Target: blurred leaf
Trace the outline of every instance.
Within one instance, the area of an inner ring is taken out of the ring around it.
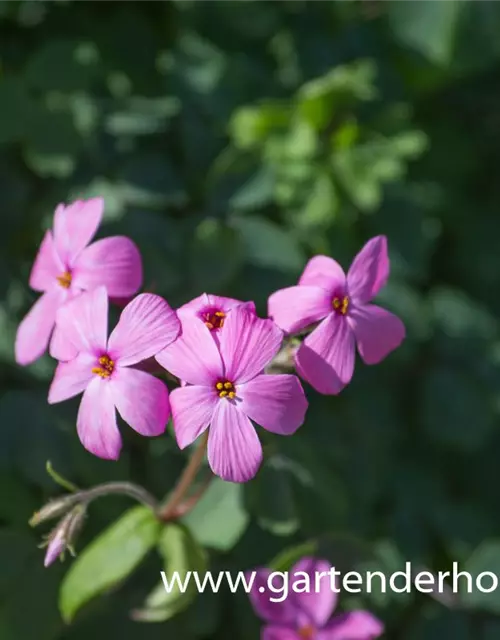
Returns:
[[[293,565],[305,556],[313,556],[317,555],[317,541],[310,541],[312,542],[307,542],[291,547],[286,548],[277,556],[270,561],[268,567],[269,568],[274,571],[289,571]]]
[[[262,166],[233,196],[228,203],[230,207],[237,210],[255,210],[263,207],[271,203],[273,199],[275,180],[274,170],[267,166]]]
[[[183,520],[190,530],[200,545],[224,551],[228,551],[236,544],[248,525],[249,517],[243,508],[242,497],[243,487],[238,484],[225,482],[218,478],[214,478],[204,496],[193,510]]]
[[[495,582],[492,578],[491,573],[496,579],[496,584],[498,585],[498,576],[500,576],[500,540],[490,539],[483,542],[472,554],[460,569],[470,574],[471,578],[470,593],[468,593],[468,586],[465,582],[465,578],[460,579],[461,586],[459,596],[462,603],[468,609],[477,609],[491,612],[496,614],[500,614],[500,596],[497,588],[493,589],[490,593],[486,593],[477,588],[478,584],[484,589],[488,590],[495,586]],[[482,577],[479,583],[476,581],[482,572],[491,574]]]
[[[129,101],[125,102],[122,109],[113,112],[106,118],[105,129],[111,134],[115,136],[139,136],[144,135],[157,134],[166,129],[170,119],[180,111],[180,105],[178,100],[174,97],[169,96],[162,98],[148,98],[132,97]]]
[[[188,589],[184,590],[177,581],[168,592],[163,581],[147,596],[143,609],[134,612],[133,616],[135,620],[146,622],[164,622],[189,606],[197,594],[196,583],[188,577],[197,572],[202,580],[207,567],[207,560],[205,552],[194,539],[187,528],[177,523],[172,523],[165,526],[159,538],[158,548],[164,560],[164,570],[166,580],[171,581],[175,574],[183,585],[189,579]]]
[[[1,77],[0,84],[0,144],[3,144],[18,141],[24,134],[27,121],[31,113],[31,103],[25,86],[21,79],[12,75],[11,77]]]
[[[107,591],[125,579],[141,562],[157,542],[161,526],[150,509],[139,506],[129,510],[82,551],[70,567],[61,586],[59,605],[63,617],[67,622],[71,621],[81,607],[96,596]]]
[[[292,236],[291,232],[262,217],[234,217],[231,221],[232,226],[238,231],[244,248],[244,254],[247,262],[256,266],[271,267],[282,271],[299,272],[305,264],[305,256],[298,241]]]
[[[259,106],[253,107],[242,107],[233,115],[229,124],[229,132],[236,146],[244,150],[254,149],[265,141],[270,134],[276,130],[282,130],[288,125],[290,116],[285,106],[272,103],[264,103]]]

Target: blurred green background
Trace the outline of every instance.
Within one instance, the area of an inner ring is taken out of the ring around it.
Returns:
[[[198,597],[189,608],[157,625],[135,622],[129,617],[158,583],[162,560],[154,550],[127,581],[114,577],[115,588],[86,606],[68,627],[56,607],[60,585],[73,560],[43,570],[38,532],[26,524],[34,510],[60,490],[45,472],[46,461],[82,488],[109,480],[133,479],[160,497],[171,488],[186,459],[169,435],[151,442],[123,429],[126,446],[118,464],[98,460],[81,448],[75,429],[77,401],[51,407],[45,402],[54,364],[48,356],[25,370],[14,365],[13,344],[17,324],[35,299],[27,284],[32,261],[56,204],[73,198],[103,195],[107,209],[100,235],[127,234],[142,248],[146,286],[177,306],[204,291],[255,300],[263,316],[270,292],[295,283],[309,255],[330,253],[346,267],[369,236],[387,234],[393,273],[379,301],[402,317],[409,335],[403,346],[378,367],[358,366],[353,382],[339,397],[325,398],[306,388],[311,403],[306,423],[292,439],[266,437],[267,462],[255,480],[244,487],[216,482],[186,523],[195,539],[209,550],[210,568],[238,570],[270,563],[278,553],[313,539],[319,552],[338,567],[374,566],[391,572],[407,561],[446,571],[454,560],[472,572],[500,570],[499,396],[500,382],[500,2],[457,1],[381,2],[374,0],[334,2],[278,1],[78,2],[0,2],[0,640],[164,639],[253,640],[260,629],[244,594]],[[493,640],[500,637],[500,593],[463,595],[452,612],[422,594],[373,594],[360,600],[387,623],[386,638],[406,640]],[[128,499],[113,497],[93,504],[78,551],[132,506]],[[106,582],[106,559],[91,572]],[[345,597],[346,607],[360,603]]]

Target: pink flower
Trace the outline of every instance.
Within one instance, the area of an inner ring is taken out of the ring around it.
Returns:
[[[307,402],[299,380],[295,375],[267,375],[262,372],[280,349],[283,336],[282,331],[271,321],[258,318],[249,306],[242,305],[232,309],[226,318],[218,347],[205,323],[194,320],[183,323],[181,337],[155,357],[160,364],[187,384],[171,393],[172,414],[177,442],[182,450],[193,442],[210,426],[208,441],[208,461],[214,473],[227,481],[246,482],[255,475],[262,461],[262,448],[251,419],[269,431],[282,435],[289,435],[295,432],[304,420]]]
[[[245,303],[255,313],[255,305],[252,301],[246,303],[235,299],[204,293],[203,294],[180,307],[177,312],[182,321],[184,319],[188,320],[196,318],[203,322],[211,332],[213,337],[218,341],[219,333],[223,327],[227,315],[230,310]]]
[[[315,256],[306,266],[298,285],[275,292],[268,300],[269,316],[286,332],[290,334],[300,331],[315,323],[321,322],[305,339],[296,354],[296,365],[298,373],[322,394],[338,394],[351,379],[354,369],[356,344],[361,357],[366,364],[377,364],[402,343],[405,336],[404,324],[395,315],[378,306],[371,304],[372,300],[385,284],[389,274],[389,262],[386,236],[377,236],[369,241],[356,256],[346,276],[340,265],[328,256]]]
[[[332,616],[337,604],[338,594],[332,588],[329,576],[322,577],[316,590],[316,577],[321,572],[330,572],[330,566],[326,561],[305,557],[296,563],[288,575],[288,597],[281,599],[287,592],[277,592],[279,586],[270,578],[271,572],[267,569],[257,569],[250,597],[255,612],[265,623],[261,635],[261,640],[374,640],[383,634],[383,624],[370,613],[360,610]]]
[[[115,407],[125,422],[143,436],[156,436],[164,432],[170,413],[168,391],[163,382],[146,372],[136,369],[131,366],[154,355],[173,341],[180,331],[180,323],[175,313],[162,297],[152,294],[140,294],[129,303],[122,312],[118,323],[108,339],[108,299],[105,287],[99,287],[91,292],[85,293],[66,305],[59,315],[59,327],[65,338],[72,343],[78,354],[72,361],[59,363],[49,393],[49,403],[57,403],[84,392],[77,417],[77,431],[83,446],[97,456],[107,459],[118,459],[121,447],[121,439],[116,420]]]
[[[44,567],[47,567],[53,563],[66,549],[66,543],[64,533],[61,529],[58,529],[53,537],[49,542],[47,548],[44,560]]]
[[[99,240],[88,246],[94,236],[101,221],[104,205],[102,197],[84,201],[77,201],[67,206],[60,204],[55,211],[53,231],[46,231],[31,272],[29,283],[32,289],[43,293],[20,324],[16,337],[15,356],[18,364],[25,365],[32,363],[45,352],[51,338],[50,352],[53,357],[63,360],[70,359],[76,355],[61,338],[55,326],[57,311],[67,302],[82,292],[104,284],[111,297],[127,298],[136,293],[142,284],[142,264],[140,254],[135,244],[129,238],[117,236]]]

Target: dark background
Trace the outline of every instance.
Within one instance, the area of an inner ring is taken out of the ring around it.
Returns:
[[[270,292],[295,283],[309,255],[329,253],[346,266],[369,236],[387,234],[393,271],[379,302],[403,317],[409,335],[402,347],[376,368],[358,364],[352,384],[338,397],[320,397],[307,387],[310,406],[307,421],[294,438],[266,438],[267,463],[248,486],[217,484],[189,525],[196,540],[210,548],[211,568],[246,569],[269,563],[282,550],[312,539],[335,566],[357,567],[361,561],[391,572],[408,560],[438,570],[448,570],[454,560],[472,572],[500,571],[500,430],[500,268],[500,3],[425,0],[420,2],[186,1],[174,2],[0,2],[0,640],[80,640],[108,638],[250,640],[258,637],[258,624],[243,594],[199,598],[189,609],[160,624],[133,623],[129,616],[158,581],[162,561],[154,554],[110,594],[98,597],[66,627],[57,609],[59,585],[73,560],[43,570],[38,531],[31,530],[26,521],[46,499],[61,492],[44,470],[46,461],[82,488],[109,480],[134,479],[160,497],[170,489],[185,460],[169,434],[152,442],[123,429],[126,445],[119,463],[99,461],[82,449],[75,432],[77,401],[50,408],[45,402],[54,364],[48,356],[24,370],[14,364],[13,343],[17,325],[36,297],[27,285],[32,260],[57,203],[91,195],[104,196],[107,210],[100,235],[128,234],[140,245],[145,265],[145,286],[177,306],[204,291],[255,300],[262,315]],[[459,596],[453,611],[420,594],[373,594],[360,600],[386,622],[388,638],[409,640],[493,640],[500,637],[500,593]],[[77,548],[81,549],[132,505],[127,499],[107,497],[94,504]],[[359,604],[351,597],[342,602],[347,607]],[[107,572],[106,561],[95,572]]]

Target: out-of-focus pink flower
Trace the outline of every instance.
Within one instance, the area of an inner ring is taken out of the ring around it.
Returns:
[[[50,340],[50,354],[60,360],[69,360],[76,355],[70,345],[62,338],[57,329],[57,311],[81,292],[105,285],[111,298],[128,298],[138,291],[142,283],[142,263],[139,251],[135,244],[127,237],[117,236],[99,240],[89,245],[99,226],[103,214],[104,202],[101,197],[84,201],[77,201],[67,206],[60,204],[55,211],[53,229],[45,234],[31,272],[29,283],[31,288],[43,293],[22,321],[18,329],[15,344],[15,356],[18,364],[27,365],[35,361],[45,352]]]
[[[250,597],[255,612],[265,623],[261,635],[261,640],[374,640],[382,635],[384,629],[382,623],[369,612],[360,610],[332,616],[336,608],[338,595],[333,589],[328,575],[319,579],[319,590],[316,590],[316,578],[320,572],[329,572],[330,567],[327,561],[306,557],[295,564],[288,575],[288,594],[277,593],[277,587],[270,578],[271,571],[264,569],[257,569]],[[301,593],[297,593],[292,589],[296,581]],[[272,601],[271,597],[282,602]],[[306,592],[306,585],[311,586]],[[288,596],[282,600],[282,595]]]
[[[220,330],[223,328],[226,317],[229,311],[234,308],[244,304],[255,313],[255,304],[252,302],[244,302],[231,298],[223,297],[211,294],[204,293],[180,307],[177,311],[181,321],[185,318],[188,321],[194,318],[198,319],[204,323],[211,332],[214,338],[218,339]]]
[[[63,531],[61,529],[57,529],[54,535],[48,544],[44,561],[44,566],[47,567],[53,563],[66,549],[66,545]]]
[[[227,481],[246,482],[256,474],[262,459],[262,448],[251,419],[272,433],[291,435],[304,421],[307,403],[300,381],[295,375],[267,375],[262,372],[280,349],[283,333],[272,321],[258,318],[248,305],[239,305],[227,314],[218,347],[208,327],[195,319],[182,323],[182,335],[172,344],[155,356],[160,364],[187,384],[174,390],[170,397],[176,439],[181,449],[187,447],[210,426],[208,441],[208,461],[214,473]]]
[[[86,506],[82,504],[77,504],[70,512],[65,515],[51,532],[43,546],[47,547],[43,566],[48,567],[60,556],[62,557],[67,549],[74,555],[74,551],[73,547],[81,529],[86,513]]]
[[[175,340],[180,330],[180,323],[176,314],[164,299],[154,294],[140,294],[129,303],[122,312],[118,323],[108,339],[108,299],[105,287],[98,287],[92,291],[84,293],[66,305],[61,311],[58,318],[59,328],[65,339],[71,342],[78,354],[72,361],[59,363],[49,391],[49,403],[57,403],[84,392],[78,413],[77,424],[78,435],[85,448],[99,457],[107,459],[118,459],[121,447],[121,437],[117,427],[115,407],[125,422],[143,436],[157,436],[164,432],[170,413],[168,391],[163,382],[148,373],[130,366],[153,356]]]
[[[320,323],[305,339],[296,354],[296,366],[298,373],[322,394],[337,394],[350,382],[354,369],[356,344],[361,357],[366,364],[377,364],[401,344],[405,336],[405,327],[398,317],[371,302],[387,281],[389,273],[389,262],[386,236],[377,236],[369,241],[356,256],[346,276],[341,266],[329,256],[315,256],[306,266],[298,285],[278,291],[271,295],[268,302],[269,316],[286,332],[290,334],[300,331],[315,323]]]

